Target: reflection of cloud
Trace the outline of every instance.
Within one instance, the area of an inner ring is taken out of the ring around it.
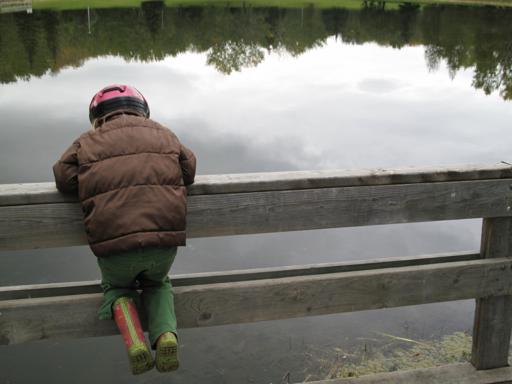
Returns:
[[[0,108],[2,118],[5,123],[2,127],[0,143],[0,184],[7,183],[30,182],[42,182],[53,180],[52,165],[77,136],[88,128],[88,122],[76,117],[67,116],[64,118],[57,116],[49,111],[45,119],[40,117],[46,112],[37,108],[31,109],[31,113],[27,113],[22,104],[15,108]]]
[[[244,134],[233,132],[228,133],[214,130],[205,120],[189,119],[184,120],[175,120],[170,122],[169,126],[176,127],[178,135],[183,143],[193,149],[198,158],[198,174],[236,173],[297,170],[302,169],[301,165],[319,162],[319,155],[314,154],[307,150],[302,140],[298,137],[285,138],[281,137],[268,137],[263,140],[259,137],[253,137],[251,133]]]
[[[228,133],[216,130],[204,120],[188,118],[161,122],[173,129],[185,145],[189,146],[198,156],[198,174],[212,174],[298,170],[311,168],[311,164],[320,164],[322,154],[312,152],[298,136],[290,137],[252,137],[251,131],[245,134],[232,132]],[[40,121],[39,114],[24,116],[23,126],[16,129],[3,131],[0,143],[0,183],[49,181],[53,179],[51,166],[76,137],[88,128],[88,124],[79,118],[59,118],[55,116],[49,121]],[[15,122],[23,111],[11,110],[2,114],[5,121]],[[30,141],[26,136],[22,131],[30,132]]]
[[[361,90],[365,92],[374,93],[386,93],[394,91],[404,87],[406,85],[400,79],[392,78],[366,78],[358,82],[357,87]]]
[[[470,85],[473,73],[468,70],[451,82],[443,69],[433,74],[424,71],[422,47],[391,50],[372,44],[352,47],[329,38],[322,48],[306,52],[298,58],[283,57],[269,52],[259,67],[225,76],[205,64],[206,54],[185,54],[157,63],[125,63],[122,59],[107,57],[86,62],[80,70],[66,69],[57,75],[0,86],[0,113],[4,122],[0,135],[0,183],[46,181],[52,178],[51,165],[76,136],[88,128],[87,106],[93,93],[106,84],[113,82],[129,82],[140,88],[149,101],[153,117],[172,129],[200,156],[199,173],[219,173],[332,168],[386,167],[473,162],[489,163],[504,160],[509,152],[506,140],[496,140],[507,132],[512,110],[495,95],[487,97],[475,92]],[[363,87],[379,91],[394,89],[391,93],[360,92],[358,79],[363,79]],[[394,79],[399,79],[407,86],[397,87]],[[48,98],[48,89],[60,97]],[[26,109],[26,101],[30,99],[30,114]],[[375,59],[382,63],[376,68]]]

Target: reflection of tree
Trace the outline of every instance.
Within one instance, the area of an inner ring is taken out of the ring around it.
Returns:
[[[322,13],[311,6],[306,8],[289,10],[281,15],[274,28],[276,39],[274,47],[283,49],[294,56],[297,56],[312,48],[320,46],[328,36],[322,18]]]
[[[475,72],[473,84],[476,88],[481,89],[487,94],[498,90],[504,99],[512,99],[512,12],[507,9],[489,8],[470,8],[437,6],[424,8],[421,26],[422,34],[424,38],[426,62],[430,69],[436,69],[441,61],[445,60],[452,77],[461,69],[474,67]]]
[[[351,11],[346,24],[342,26],[340,30],[343,40],[347,42],[361,44],[369,41],[373,41],[379,44],[389,46],[396,48],[400,48],[408,44],[412,44],[419,40],[417,29],[417,20],[419,11],[418,7],[405,4],[400,6],[399,10],[386,10],[385,7],[376,2],[366,2],[364,7],[359,11]]]
[[[57,56],[58,52],[58,46],[59,42],[58,35],[59,31],[57,27],[59,21],[58,19],[59,13],[48,12],[41,15],[43,20],[42,21],[44,25],[44,29],[46,32],[46,44],[48,48],[50,55],[50,62],[54,64],[56,63]]]
[[[403,44],[408,44],[412,41],[417,23],[417,17],[419,9],[420,8],[418,4],[404,3],[399,5],[400,31],[400,39]]]
[[[245,67],[253,67],[258,65],[264,58],[264,53],[258,45],[249,43],[248,44],[244,41],[226,41],[221,44],[213,46],[208,54],[207,62],[212,65],[220,71],[224,73],[229,74],[234,71],[239,71]]]
[[[236,7],[187,7],[165,8],[162,1],[145,1],[140,9],[98,9],[91,12],[95,22],[89,35],[85,10],[56,12],[39,11],[33,14],[0,14],[0,82],[8,82],[33,75],[40,76],[49,70],[54,72],[63,67],[80,65],[87,58],[105,55],[117,55],[129,60],[158,60],[187,51],[207,52],[207,62],[226,74],[257,65],[264,59],[265,51],[280,50],[296,56],[312,48],[322,45],[329,36],[336,36],[349,43],[359,44],[369,42],[399,48],[408,45],[424,44],[427,65],[432,71],[445,62],[452,76],[460,69],[474,68],[473,85],[487,93],[498,91],[506,99],[512,99],[512,10],[486,7],[436,6],[420,6],[406,3],[392,10],[381,0],[364,0],[361,10],[333,9],[320,10],[311,6],[299,9]]]
[[[18,78],[25,78],[32,72],[30,66],[27,51],[23,44],[22,44],[15,20],[12,16],[8,18],[1,18],[0,27],[0,82],[9,82],[14,81]]]
[[[165,6],[163,1],[146,1],[141,3],[141,8],[146,24],[148,30],[153,39],[156,39],[158,33],[162,30],[163,18],[163,14]]]
[[[512,40],[499,42],[499,50],[490,48],[490,52],[477,62],[473,84],[477,88],[483,89],[486,95],[498,90],[503,98],[508,100],[512,100]]]

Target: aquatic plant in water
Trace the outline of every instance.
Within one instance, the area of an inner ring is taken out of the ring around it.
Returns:
[[[416,340],[380,333],[378,338],[366,339],[365,343],[354,351],[345,351],[340,348],[334,348],[324,354],[317,355],[317,362],[322,368],[322,378],[327,379],[353,377],[392,371],[425,368],[469,361],[471,354],[472,336],[465,332],[456,332],[437,340]],[[317,375],[306,371],[305,382],[317,379]]]

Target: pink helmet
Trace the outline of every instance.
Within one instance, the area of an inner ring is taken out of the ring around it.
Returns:
[[[145,117],[149,117],[150,113],[148,104],[144,97],[136,88],[126,85],[113,84],[104,88],[94,95],[89,106],[89,117],[91,122],[108,114],[118,110],[129,111]]]

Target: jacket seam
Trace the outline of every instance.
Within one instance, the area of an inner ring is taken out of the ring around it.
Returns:
[[[172,155],[177,156],[179,157],[179,153],[175,152],[160,152],[145,151],[141,152],[136,152],[119,154],[96,160],[80,163],[80,166],[85,165],[87,165],[97,163],[111,159],[119,157],[127,156],[131,156],[141,154],[154,154],[168,156]]]
[[[138,122],[129,122],[125,124],[119,125],[116,123],[111,123],[112,127],[108,127],[101,130],[105,125],[110,122],[107,122],[95,130],[96,131],[86,132],[89,136],[96,134],[101,134],[120,129],[135,127],[152,129],[172,132],[166,127],[160,125],[156,125],[155,126],[156,122],[152,121],[153,124],[149,125],[141,124]],[[144,117],[145,121],[151,120]],[[116,120],[111,120],[114,121]]]
[[[92,196],[88,197],[85,199],[81,200],[81,203],[84,203],[89,200],[110,192],[119,191],[117,190],[132,188],[132,187],[136,188],[141,187],[170,187],[175,189],[185,187],[185,185],[183,184],[175,185],[177,184],[136,184],[134,185],[130,185],[121,187],[117,187],[106,191],[101,192]]]
[[[143,233],[163,233],[161,232],[168,233],[176,233],[174,234],[186,233],[186,230],[141,230],[133,232],[132,232],[107,239],[88,243],[91,245],[95,245],[114,240],[120,239],[120,238],[136,234]]]

